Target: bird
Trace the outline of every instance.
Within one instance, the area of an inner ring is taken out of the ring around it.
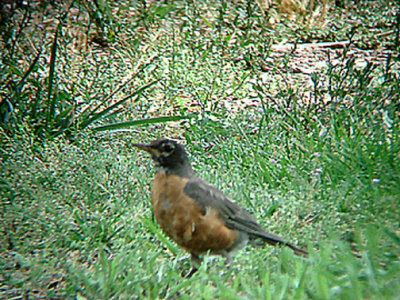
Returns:
[[[236,252],[246,246],[248,242],[260,239],[271,245],[280,245],[290,247],[297,255],[307,256],[308,252],[286,241],[279,236],[269,232],[259,225],[253,216],[243,208],[231,200],[221,191],[198,176],[192,167],[184,147],[174,140],[168,139],[159,139],[146,144],[133,143],[133,146],[150,154],[155,164],[156,170],[151,189],[151,200],[155,219],[164,233],[181,247],[185,249],[191,256],[192,269],[187,277],[193,275],[198,269],[202,261],[201,256],[206,253],[213,255],[219,255],[225,258],[226,264],[230,264],[233,256]]]

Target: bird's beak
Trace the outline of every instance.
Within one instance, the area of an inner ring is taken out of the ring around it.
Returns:
[[[133,144],[133,146],[139,148],[137,149],[143,150],[151,154],[151,155],[155,155],[159,154],[159,151],[156,149],[147,144]]]

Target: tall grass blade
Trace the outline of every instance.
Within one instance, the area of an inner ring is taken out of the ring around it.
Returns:
[[[178,116],[162,117],[131,121],[123,122],[107,125],[97,127],[92,130],[96,131],[115,130],[133,126],[148,124],[159,123],[164,123],[172,121],[177,121],[186,119],[190,119],[195,117],[198,115],[192,114],[194,115],[182,116]]]

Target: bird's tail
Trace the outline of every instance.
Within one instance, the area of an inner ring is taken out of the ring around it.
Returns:
[[[292,249],[296,255],[301,256],[308,257],[308,252],[306,250],[302,249],[299,248],[289,243],[285,243],[284,245]]]
[[[285,241],[280,237],[274,234],[264,231],[263,232],[259,232],[255,233],[256,236],[263,239],[268,244],[276,246],[277,245],[281,245],[286,246],[290,248],[294,251],[296,255],[307,257],[309,253],[305,250],[299,248]]]

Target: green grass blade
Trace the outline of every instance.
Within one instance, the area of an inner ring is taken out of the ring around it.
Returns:
[[[48,82],[47,95],[47,99],[49,104],[47,118],[47,127],[51,126],[55,113],[56,99],[56,97],[52,97],[53,85],[55,74],[55,65],[57,53],[57,44],[58,36],[62,26],[62,22],[60,21],[55,31],[53,42],[51,49],[50,62],[49,71]]]
[[[144,85],[131,94],[107,108],[100,112],[96,114],[95,113],[93,117],[87,119],[81,124],[80,128],[83,129],[85,128],[94,122],[107,114],[133,97],[137,95],[140,95],[145,90],[156,83],[159,80],[155,80],[151,82],[145,85]],[[91,114],[93,113],[92,111]]]
[[[148,228],[151,233],[157,236],[160,241],[167,247],[169,251],[173,253],[174,256],[177,256],[178,252],[177,247],[168,240],[168,239],[154,223],[150,220],[146,218],[139,218]]]
[[[148,124],[159,123],[164,123],[172,121],[177,121],[181,120],[190,119],[195,117],[198,115],[192,114],[194,115],[182,116],[176,116],[162,117],[146,119],[138,120],[123,122],[107,125],[97,127],[92,130],[97,131],[115,130],[133,126]]]

